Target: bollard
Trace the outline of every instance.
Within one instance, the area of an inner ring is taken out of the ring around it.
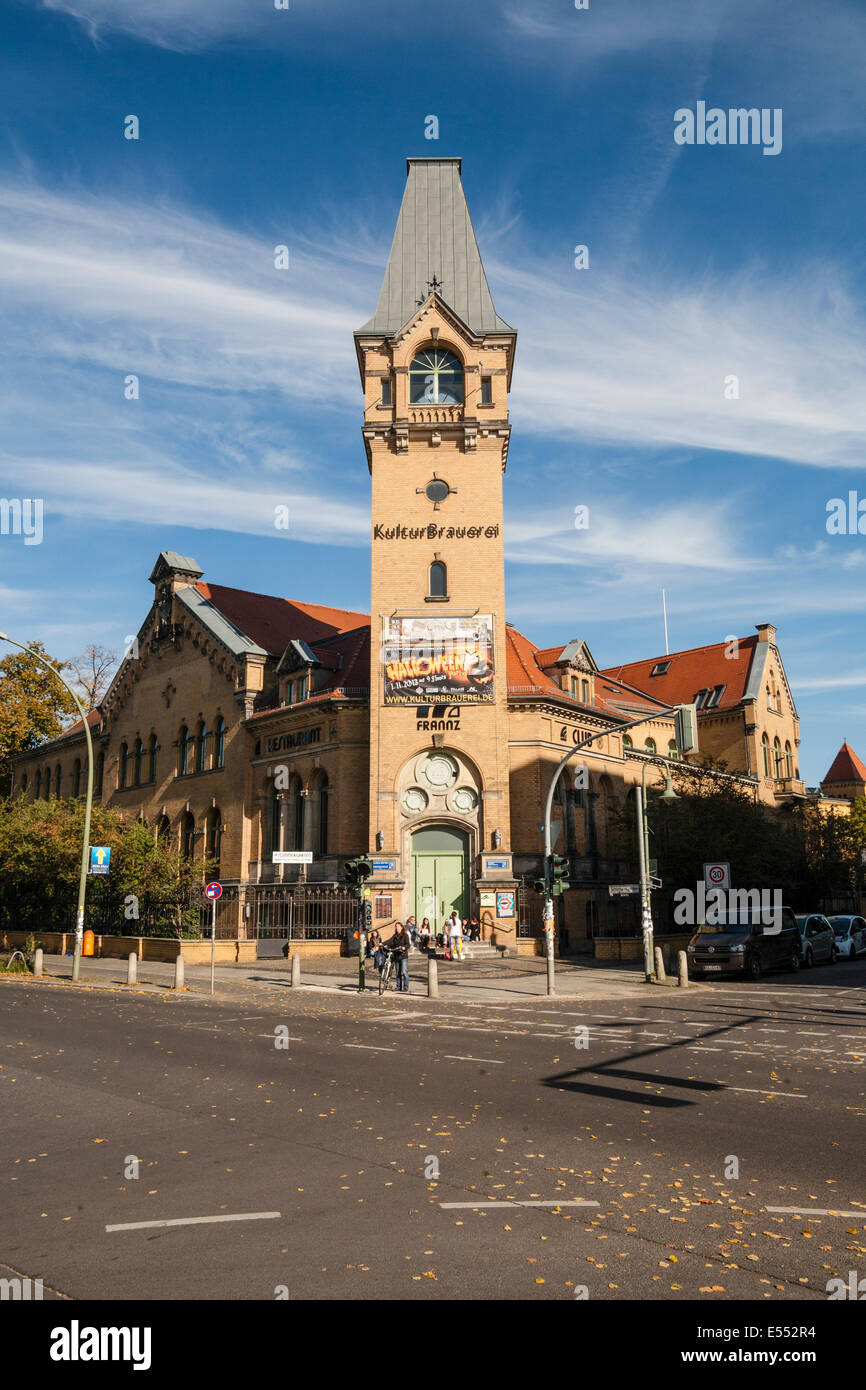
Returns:
[[[43,952],[42,948],[37,948],[34,955],[34,977],[41,978],[43,974]]]
[[[301,983],[301,957],[297,954],[293,954],[291,958],[291,987],[299,987]]]
[[[131,952],[128,957],[128,966],[127,985],[133,986],[137,984],[137,953]]]
[[[437,960],[434,954],[428,954],[428,968],[427,995],[431,998],[439,998],[438,977],[438,965]]]
[[[654,952],[655,957],[656,975],[657,979],[662,982],[666,982],[666,973],[665,969],[663,951],[661,947],[656,946]]]
[[[184,959],[181,953],[176,957],[175,968],[175,974],[174,989],[184,989]]]
[[[681,988],[689,986],[687,953],[681,949],[678,953],[678,984]]]

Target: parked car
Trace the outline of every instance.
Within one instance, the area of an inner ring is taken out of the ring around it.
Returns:
[[[699,925],[687,948],[689,971],[698,977],[744,973],[753,980],[759,979],[766,970],[777,969],[799,971],[801,964],[801,944],[800,933],[793,910],[784,906],[781,910],[781,925],[778,930],[764,922],[760,912],[747,910],[730,914],[716,925],[706,923]]]
[[[827,917],[822,914],[798,914],[796,920],[800,932],[802,949],[802,964],[808,968],[819,962],[835,963],[838,955],[833,927]]]
[[[866,919],[857,915],[834,915],[829,919],[834,931],[837,951],[840,957],[852,960],[862,954],[866,954]]]

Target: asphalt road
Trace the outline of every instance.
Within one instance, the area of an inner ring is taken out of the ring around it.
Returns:
[[[494,1005],[451,1004],[418,998],[303,994],[266,982],[244,994],[242,1004],[166,994],[131,995],[9,980],[0,985],[0,1172],[0,1261],[61,1297],[113,1299],[431,1299],[575,1299],[707,1300],[826,1300],[828,1279],[866,1272],[866,960],[792,975],[721,984],[694,993],[636,988],[631,998]]]

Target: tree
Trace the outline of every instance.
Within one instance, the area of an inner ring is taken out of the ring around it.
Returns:
[[[186,859],[158,836],[156,826],[120,810],[94,803],[90,842],[111,847],[111,873],[88,879],[85,925],[100,933],[119,935],[199,935],[203,881],[214,865]],[[80,799],[40,801],[18,798],[0,805],[0,928],[68,931],[74,928],[85,807]]]
[[[88,714],[99,706],[109,687],[112,674],[119,664],[119,658],[114,652],[95,644],[90,644],[79,656],[71,658],[67,665],[72,674],[72,685]]]
[[[73,699],[62,683],[27,651],[13,653],[0,660],[0,793],[8,796],[12,779],[12,760],[15,755],[35,748],[43,741],[57,736],[76,712]],[[68,671],[68,664],[51,658],[40,643],[34,642],[32,646],[59,671]]]

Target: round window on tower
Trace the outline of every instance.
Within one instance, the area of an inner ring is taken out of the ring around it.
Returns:
[[[439,478],[435,478],[426,484],[425,495],[430,501],[438,504],[445,500],[451,493],[451,489],[448,483]]]

